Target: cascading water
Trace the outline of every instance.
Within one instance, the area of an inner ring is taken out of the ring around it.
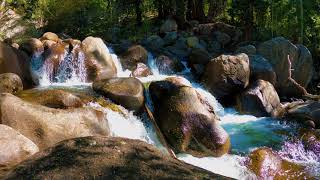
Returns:
[[[256,148],[266,146],[278,151],[281,156],[286,159],[306,166],[315,177],[319,176],[320,166],[320,160],[318,155],[305,150],[301,143],[286,141],[293,127],[271,118],[259,118],[249,115],[240,115],[233,109],[224,109],[222,105],[208,92],[202,88],[200,84],[191,81],[191,85],[201,94],[219,116],[221,120],[220,122],[223,127],[229,134],[231,139],[232,149],[231,153],[218,158],[212,157],[197,158],[187,154],[178,154],[177,157],[181,160],[219,174],[238,179],[256,178],[244,165],[245,160],[248,153]],[[53,81],[48,76],[42,55],[35,55],[32,61],[32,68],[33,72],[39,79],[41,87],[58,84],[65,86],[72,86],[85,83],[86,87],[91,86],[91,84],[86,83],[86,72],[84,64],[85,59],[83,54],[79,53],[75,56],[75,52],[66,53],[55,77]],[[138,139],[154,145],[165,152],[167,152],[159,140],[152,124],[146,115],[139,118],[132,113],[119,106],[124,113],[116,112],[104,107],[112,135],[134,139]],[[162,80],[170,76],[160,74],[155,64],[153,56],[149,52],[148,65],[152,70],[153,75],[147,77],[139,78],[143,83]],[[110,48],[106,47],[106,51],[110,53],[118,71],[118,77],[129,77],[131,73],[129,70],[123,70],[120,61]],[[178,74],[190,80],[192,79],[190,71],[186,67],[184,71]],[[147,88],[146,95],[147,105],[152,112],[153,108],[151,99]],[[101,106],[93,102],[87,105],[96,108],[102,108]]]
[[[65,50],[64,54],[59,57],[54,57],[61,60],[58,65],[58,67],[53,67],[54,65],[52,62],[48,61],[44,58],[44,53],[38,53],[34,55],[31,60],[31,69],[33,73],[34,79],[38,80],[40,86],[61,85],[78,85],[85,84],[87,77],[85,65],[85,56],[83,52],[77,50],[80,48],[79,45],[76,45],[71,52]]]

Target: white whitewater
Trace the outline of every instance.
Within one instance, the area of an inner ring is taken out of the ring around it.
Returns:
[[[247,169],[243,163],[248,153],[256,148],[266,146],[278,150],[282,157],[295,162],[305,165],[309,168],[311,173],[319,176],[320,168],[320,159],[311,152],[305,150],[301,144],[297,144],[290,142],[285,142],[287,137],[284,132],[290,132],[291,126],[270,118],[259,118],[249,115],[239,115],[235,109],[224,109],[222,105],[207,91],[202,88],[200,84],[191,81],[192,86],[199,92],[214,109],[216,113],[220,116],[220,122],[223,127],[229,134],[231,138],[232,149],[231,153],[218,158],[212,157],[197,158],[187,154],[178,154],[177,157],[183,161],[219,174],[238,179],[256,179],[256,177]],[[167,152],[158,139],[154,129],[147,116],[139,118],[119,105],[119,107],[124,113],[115,112],[109,109],[104,108],[111,132],[113,136],[124,137],[134,139],[138,139],[154,145],[164,152]],[[68,64],[63,64],[64,70],[60,71],[64,74],[63,78],[57,78],[53,82],[46,74],[46,70],[43,66],[41,56],[34,56],[32,63],[32,69],[35,75],[39,77],[40,82],[40,86],[44,87],[51,86],[91,86],[91,84],[84,81],[81,77],[86,76],[75,69],[81,69],[81,66],[71,66]],[[148,59],[148,65],[153,73],[153,75],[147,77],[139,78],[143,83],[162,80],[170,76],[160,74],[155,64],[153,56],[149,52]],[[121,63],[116,54],[114,54],[112,49],[106,46],[106,51],[110,53],[117,68],[117,73],[118,77],[130,77],[131,71],[122,69]],[[146,91],[147,106],[153,111],[153,105],[148,90]],[[190,70],[187,68],[179,74],[190,80]],[[96,103],[91,103],[87,105],[96,108],[103,108]],[[76,60],[71,62],[83,63],[81,56]],[[70,62],[67,57],[64,62]]]
[[[70,53],[65,50],[64,56],[60,57],[62,60],[59,65],[58,69],[54,72],[52,63],[46,63],[42,53],[36,54],[32,56],[31,63],[31,70],[33,74],[33,78],[38,80],[40,87],[51,86],[67,86],[86,85],[90,84],[86,82],[87,76],[85,64],[85,57],[84,53],[80,51],[78,53],[77,48],[78,44]]]

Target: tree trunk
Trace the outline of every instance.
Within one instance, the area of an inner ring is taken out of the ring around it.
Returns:
[[[245,23],[244,21],[245,27],[245,39],[246,41],[250,41],[252,39],[252,35],[254,28],[254,1],[250,1],[249,4],[249,6],[247,10],[246,11],[244,19],[245,19]]]
[[[207,16],[207,20],[210,22],[212,21],[218,16],[222,14],[227,5],[227,1],[225,0],[210,0],[209,3],[209,11]]]
[[[202,0],[188,0],[188,7],[187,18],[190,20],[197,20],[201,22],[203,22],[205,18],[204,7],[204,1]]]
[[[3,14],[5,10],[5,8],[6,0],[2,0],[0,6],[0,19]]]
[[[136,15],[136,19],[137,25],[142,25],[142,12],[141,8],[142,0],[137,0],[135,1]]]
[[[186,19],[187,5],[186,0],[178,0],[174,1],[176,2],[176,19],[179,27],[183,27],[184,23],[185,25]]]
[[[156,6],[157,6],[158,14],[158,18],[161,19],[165,19],[174,14],[175,3],[174,1],[176,0],[155,0]]]

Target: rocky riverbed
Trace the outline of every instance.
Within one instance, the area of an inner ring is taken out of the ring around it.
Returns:
[[[92,179],[96,178],[151,179],[165,178],[172,179],[316,179],[320,177],[320,143],[319,139],[320,117],[320,106],[317,95],[308,94],[307,88],[315,74],[311,54],[305,46],[294,44],[284,38],[280,37],[264,42],[239,46],[239,29],[222,23],[208,24],[194,24],[193,33],[178,32],[174,21],[168,21],[162,25],[160,35],[148,37],[139,44],[108,44],[98,37],[88,37],[81,41],[74,39],[64,39],[49,31],[39,38],[33,38],[17,47],[0,41],[0,176],[4,179]]]

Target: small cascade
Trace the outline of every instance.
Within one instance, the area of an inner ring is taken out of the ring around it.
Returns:
[[[179,154],[177,158],[187,163],[200,167],[209,171],[229,177],[237,179],[257,179],[255,175],[250,172],[244,165],[245,159],[247,158],[236,155],[227,154],[223,156],[218,158],[212,157],[208,157],[198,158],[188,154]]]
[[[65,51],[64,55],[54,55],[54,59],[56,59],[58,64],[54,64],[50,58],[50,60],[46,60],[43,53],[33,55],[31,62],[31,69],[33,73],[34,79],[38,80],[40,86],[59,85],[70,85],[70,86],[78,84],[85,84],[87,79],[87,74],[85,64],[85,55],[80,49],[79,45],[76,45],[71,52]]]

